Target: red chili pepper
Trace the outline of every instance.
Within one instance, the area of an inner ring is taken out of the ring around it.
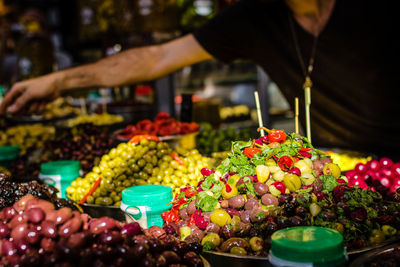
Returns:
[[[101,183],[101,179],[103,178],[99,177],[96,181],[92,187],[88,192],[78,203],[78,204],[82,204],[86,202],[87,198],[88,197],[92,195],[100,184]]]
[[[292,158],[288,156],[281,156],[283,157],[279,158],[278,165],[282,170],[286,171],[288,170],[293,166],[294,162]]]
[[[298,153],[302,156],[306,158],[310,158],[312,156],[309,152],[299,151]]]
[[[172,152],[171,155],[172,158],[177,161],[179,165],[184,165],[184,163],[182,159],[180,158],[176,152]]]
[[[171,209],[170,211],[166,211],[162,213],[161,212],[161,216],[165,222],[173,222],[178,223],[180,219],[179,215],[179,211],[175,209]]]
[[[195,224],[195,222],[194,215],[195,217],[194,212],[190,217],[187,225],[189,226]]]
[[[286,189],[286,187],[284,183],[282,182],[277,181],[277,182],[272,183],[272,186],[273,184],[276,188],[277,189],[283,194],[285,193]]]
[[[284,131],[282,130],[278,130],[272,129],[268,134],[269,141],[272,143],[273,142],[284,142],[286,139],[286,135]]]
[[[189,187],[186,191],[185,189],[185,197],[190,198],[196,195],[197,193],[193,187]]]
[[[302,148],[298,150],[300,151],[309,151],[314,149],[310,147],[306,148]]]
[[[243,150],[243,154],[247,156],[249,158],[255,157],[254,156],[254,155],[262,151],[260,150],[262,149],[254,148],[246,148]]]
[[[179,209],[181,205],[185,204],[186,202],[187,204],[187,200],[186,199],[182,197],[183,198],[181,198],[175,202],[173,204],[172,209]]]
[[[230,185],[228,184],[224,185],[226,186],[226,192],[229,193],[233,190],[232,189]]]
[[[143,140],[146,140],[160,142],[160,140],[157,136],[151,135],[137,135],[133,137],[129,140],[129,143],[133,143],[134,144],[138,143]]]

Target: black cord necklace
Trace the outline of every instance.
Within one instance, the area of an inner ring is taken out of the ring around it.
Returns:
[[[309,59],[307,69],[300,50],[300,46],[298,40],[295,30],[293,19],[289,10],[288,14],[291,31],[294,42],[297,55],[304,75],[304,79],[303,88],[305,96],[305,108],[306,130],[306,134],[309,141],[311,142],[311,123],[310,114],[311,96],[311,92],[312,82],[310,77],[313,70],[315,54],[318,41],[319,33],[315,35],[312,47],[311,54]]]
[[[291,31],[292,37],[294,42],[297,55],[298,58],[303,72],[304,78],[303,89],[306,87],[312,87],[312,82],[310,77],[313,70],[315,54],[318,41],[319,33],[316,35],[314,37],[311,53],[308,63],[307,69],[303,59],[302,54],[300,50],[300,47],[296,33],[292,16],[289,10],[288,14]]]

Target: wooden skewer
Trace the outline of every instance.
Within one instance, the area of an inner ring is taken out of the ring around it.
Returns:
[[[299,134],[299,100],[297,96],[295,99],[295,109],[294,107],[295,111],[295,133],[298,134]]]
[[[81,111],[83,115],[87,115],[87,111],[85,101],[83,97],[80,98]]]
[[[122,99],[120,87],[115,87],[114,90],[115,90],[116,98],[117,101],[121,101]]]
[[[304,88],[305,98],[305,107],[306,125],[306,132],[308,140],[311,142],[311,131],[310,118],[310,114],[311,96],[311,87],[308,86]]]
[[[102,108],[103,114],[106,114],[107,112],[106,94],[105,89],[100,89],[100,92],[102,100]]]
[[[254,93],[256,105],[258,121],[259,123],[259,127],[262,128],[263,128],[263,124],[261,111],[260,104],[259,96],[257,91],[254,92]],[[263,136],[265,135],[265,134],[263,129],[261,129],[260,133],[262,137]]]

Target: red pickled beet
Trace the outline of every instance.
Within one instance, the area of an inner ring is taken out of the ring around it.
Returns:
[[[349,179],[353,178],[355,174],[356,174],[358,173],[354,170],[350,170],[346,172],[345,176]]]
[[[275,182],[271,185],[274,185],[276,188],[277,189],[283,194],[285,193],[286,187],[284,183],[282,182],[277,182],[279,181]]]
[[[354,170],[360,174],[364,174],[367,170],[367,169],[366,165],[362,163],[358,163],[357,165],[356,163]]]
[[[393,162],[390,158],[384,157],[382,157],[379,161],[381,168],[391,168],[393,164]]]
[[[381,168],[379,161],[375,160],[370,160],[372,161],[367,162],[367,165],[368,169],[369,169],[376,172],[380,170]]]
[[[390,169],[384,168],[380,170],[380,173],[382,177],[388,177],[390,179],[394,177],[394,172]]]
[[[301,175],[301,173],[300,169],[296,167],[293,167],[287,171],[290,173],[295,174],[299,176]]]
[[[357,180],[354,180],[353,183],[354,185],[352,186],[357,186],[365,190],[367,188],[367,184],[362,180],[361,179]]]
[[[201,170],[201,174],[204,176],[209,176],[216,171],[206,168],[202,168]]]
[[[389,188],[391,186],[391,182],[389,178],[387,177],[383,177],[380,179],[380,183],[387,188]]]
[[[361,177],[361,179],[365,181],[371,178],[372,178],[368,173],[364,173]]]
[[[398,163],[393,164],[391,168],[392,170],[395,174],[395,175],[400,176],[400,162],[396,162]]]
[[[372,171],[373,170],[368,170],[366,173],[366,175],[370,176],[372,180],[375,180],[376,178],[376,172]]]
[[[390,188],[390,192],[393,193],[395,193],[398,188],[400,188],[400,185],[398,184],[393,184]]]
[[[392,184],[393,185],[399,185],[400,187],[400,177],[395,177],[394,179],[393,177]]]

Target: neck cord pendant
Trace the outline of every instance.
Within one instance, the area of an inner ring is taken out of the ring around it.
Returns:
[[[289,11],[288,15],[291,31],[295,46],[296,51],[305,79],[302,87],[304,91],[305,110],[306,128],[306,134],[309,141],[311,142],[311,120],[310,116],[311,94],[312,82],[310,76],[313,70],[314,60],[315,53],[318,39],[318,35],[314,36],[314,39],[310,57],[309,62],[307,69],[306,68],[303,58],[301,54],[299,45],[295,31],[293,19]]]

